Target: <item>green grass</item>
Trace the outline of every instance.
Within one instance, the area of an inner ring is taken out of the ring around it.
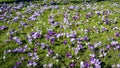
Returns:
[[[4,50],[10,49],[14,49],[15,48],[25,46],[23,45],[20,46],[13,41],[8,42],[10,43],[5,43],[5,39],[6,41],[9,37],[10,36],[6,34],[10,31],[11,28],[13,28],[20,33],[13,34],[15,35],[13,36],[18,36],[23,40],[27,41],[26,36],[28,33],[29,35],[31,31],[37,31],[35,28],[33,28],[36,27],[42,30],[42,34],[44,35],[47,33],[47,29],[45,28],[51,28],[57,33],[61,32],[60,31],[64,33],[68,33],[71,31],[70,27],[66,29],[60,28],[55,27],[55,28],[51,26],[48,22],[48,18],[51,13],[51,9],[45,11],[43,14],[38,17],[37,16],[38,21],[28,21],[25,19],[30,18],[28,17],[32,15],[30,14],[25,14],[23,11],[28,8],[26,7],[28,6],[24,7],[23,6],[22,10],[17,10],[18,12],[22,12],[23,14],[27,16],[27,18],[21,19],[30,25],[31,23],[35,27],[30,26],[26,27],[28,28],[23,28],[22,33],[18,27],[20,24],[20,20],[16,22],[9,20],[14,23],[12,25],[8,24],[5,22],[0,22],[0,26],[4,25],[8,27],[9,29],[5,30],[0,32],[0,68],[10,68],[15,65],[16,62],[19,61],[21,56],[23,56],[27,59],[20,65],[20,68],[27,68],[27,61],[31,58],[27,56],[27,53],[14,53],[6,54],[6,57],[8,57],[4,60],[2,59],[4,54]],[[69,65],[69,64],[73,58],[76,62],[77,61],[77,67],[79,68],[79,63],[81,60],[88,61],[89,61],[89,54],[93,53],[92,52],[92,51],[88,49],[87,45],[84,43],[88,43],[86,42],[82,42],[84,47],[87,49],[83,52],[81,52],[77,55],[81,58],[77,60],[77,58],[76,60],[77,56],[75,56],[71,59],[66,58],[65,54],[67,53],[65,52],[71,52],[73,56],[74,54],[74,50],[68,48],[70,47],[67,46],[70,46],[74,48],[76,47],[77,44],[76,43],[73,47],[70,41],[70,38],[65,37],[58,39],[57,44],[52,45],[51,43],[50,45],[50,41],[46,40],[44,37],[36,40],[32,44],[26,43],[25,44],[32,49],[33,48],[38,48],[38,54],[40,59],[39,59],[38,63],[41,65],[47,63],[51,63],[58,65],[60,64],[61,66],[61,68],[65,67],[62,61],[67,65]],[[114,26],[120,26],[120,18],[118,18],[118,23],[116,24],[107,25],[105,24],[98,25],[98,22],[103,22],[97,17],[99,16],[93,15],[89,20],[89,22],[84,22],[78,26],[74,25],[71,26],[72,30],[76,30],[77,32],[77,37],[81,37],[88,36],[90,40],[89,42],[93,44],[100,41],[102,42],[102,45],[97,49],[104,48],[105,48],[106,44],[109,44],[112,43],[106,40],[110,37],[113,37],[118,41],[120,42],[120,38],[114,36],[115,31],[116,32],[119,32],[119,30],[112,30],[111,28]],[[114,50],[112,49],[107,52],[108,55],[107,56],[103,58],[98,58],[104,63],[103,68],[107,68],[113,64],[117,64],[120,63],[120,57],[118,56],[120,53],[120,51],[118,50]],[[56,62],[52,57],[46,57],[47,50],[41,50],[40,47],[41,46],[35,47],[34,44],[36,42],[49,44],[55,52],[56,53],[58,53],[63,56],[63,59],[60,60],[60,62]],[[113,19],[120,16],[120,12],[116,13],[113,11],[120,10],[120,8],[118,7],[111,7],[111,4],[113,4],[113,2],[109,2],[105,1],[107,2],[97,2],[97,4],[98,10],[102,10],[104,11],[108,9],[113,13],[113,15],[109,15],[109,18]],[[55,21],[60,22],[60,24],[64,24],[65,25],[63,22],[63,13],[66,12],[66,9],[68,6],[73,5],[83,6],[82,3],[78,4],[75,3],[73,4],[70,3],[65,5],[61,4],[59,6],[60,13],[58,13],[58,9],[54,9],[54,10],[52,13],[53,14],[55,14]],[[83,10],[79,10],[79,12],[75,11],[77,10],[71,11],[70,9],[69,13],[71,14],[70,19],[70,21],[74,21],[73,20],[71,16],[75,13],[81,15],[80,20],[76,21],[78,22],[73,22],[75,23],[79,22],[86,21],[85,14],[89,12],[91,12],[95,13],[96,12],[91,10],[93,9],[88,8],[90,9]],[[83,31],[78,29],[78,28],[82,29],[86,29],[89,28],[93,29],[93,26],[95,26],[98,28],[100,28],[102,26],[106,27],[110,31],[101,33],[98,34],[93,31],[95,30],[90,30],[92,31],[88,34],[84,34],[84,32]],[[32,10],[42,9],[41,8],[41,6],[39,6],[36,8],[32,8]],[[68,41],[67,45],[62,44],[64,40],[66,40]],[[63,5],[66,8],[64,9],[62,9]],[[101,5],[105,6],[103,7],[105,8],[101,8]],[[14,16],[16,16],[15,11],[14,13],[13,11]],[[90,5],[94,6],[96,5],[92,4]],[[84,8],[86,8],[85,5]],[[33,51],[31,50],[30,50],[31,52]],[[98,53],[99,52],[95,53],[98,54]],[[11,3],[10,5],[12,5]],[[40,67],[39,65],[38,67]],[[110,56],[112,57],[109,57]]]

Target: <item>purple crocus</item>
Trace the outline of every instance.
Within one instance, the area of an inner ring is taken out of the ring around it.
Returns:
[[[4,26],[0,26],[0,30],[4,30],[8,28],[9,27]]]
[[[73,18],[75,21],[80,19],[80,17],[76,15],[74,16],[73,17]]]
[[[72,62],[68,65],[71,67],[75,67],[75,63],[73,62]]]
[[[40,37],[40,34],[37,32],[36,32],[31,36],[35,39]]]
[[[88,41],[89,40],[87,36],[86,35],[83,39],[86,41]]]
[[[53,38],[50,40],[51,44],[54,44],[55,42],[55,38]]]
[[[111,48],[110,45],[107,45],[106,48],[108,50]]]
[[[16,62],[16,64],[18,67],[21,63],[22,62]]]
[[[66,54],[67,58],[72,58],[72,56],[70,52],[66,52],[68,53]]]
[[[75,9],[75,6],[69,6],[70,11],[71,10]]]
[[[94,68],[101,68],[101,65],[97,64],[96,65],[95,63]]]
[[[119,49],[120,49],[120,45],[117,45],[116,48]]]
[[[91,65],[87,62],[84,63],[85,68],[91,67],[89,66]]]
[[[36,52],[37,52],[37,48],[34,48],[33,51]]]
[[[63,40],[65,41],[62,43],[67,44],[67,40]]]
[[[115,36],[120,37],[120,33],[116,32],[115,35]]]
[[[48,35],[51,36],[55,35],[55,32],[51,31],[53,30],[48,30]]]
[[[28,56],[31,56],[29,57],[33,56],[33,53],[28,53]]]
[[[95,58],[96,57],[90,57],[90,60],[91,64],[95,64],[100,65],[101,64],[100,60]]]
[[[115,46],[119,44],[119,42],[117,41],[112,41],[111,44],[113,46]]]
[[[119,68],[120,68],[120,64],[115,65]]]
[[[29,60],[31,61],[28,61],[27,65],[28,67],[32,66],[33,61]]]
[[[35,62],[33,62],[32,65],[35,66],[38,64]]]
[[[94,46],[93,45],[89,43],[88,45],[89,49],[93,50],[94,48]]]
[[[44,49],[46,47],[45,43],[41,43],[41,48]]]
[[[13,40],[19,44],[22,44],[21,40],[17,37],[13,37]]]
[[[13,18],[13,21],[18,21],[19,17],[17,16]]]
[[[49,56],[50,55],[54,54],[54,52],[51,48],[48,52]]]

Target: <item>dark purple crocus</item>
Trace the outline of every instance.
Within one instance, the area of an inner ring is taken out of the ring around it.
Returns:
[[[91,67],[89,66],[91,65],[87,62],[84,63],[85,68]]]
[[[120,37],[120,33],[116,32],[115,35],[115,36]]]
[[[72,58],[72,56],[70,52],[66,52],[68,53],[66,54],[67,58]]]
[[[13,68],[17,68],[16,64],[14,67],[13,65]]]
[[[108,19],[106,19],[104,23],[107,24],[109,24],[110,23]]]
[[[65,41],[62,43],[67,44],[67,40],[63,40]]]
[[[35,49],[32,51],[37,52],[37,48],[33,48]]]
[[[83,41],[88,41],[89,40],[87,36],[86,35],[83,39],[85,40]]]
[[[35,32],[32,31],[30,34],[32,36]]]
[[[54,44],[55,40],[55,38],[53,38],[50,40],[51,44]]]
[[[49,23],[52,24],[56,23],[55,22],[54,19],[50,19]]]
[[[51,30],[49,30],[48,33],[49,37],[50,36],[56,35],[54,34],[56,33]]]

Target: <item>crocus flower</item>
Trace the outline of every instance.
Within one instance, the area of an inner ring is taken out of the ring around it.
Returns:
[[[66,56],[69,58],[72,58],[72,54],[71,56],[70,52],[67,52]]]
[[[115,65],[119,68],[120,68],[120,64]]]
[[[28,56],[33,56],[33,53],[28,53]]]
[[[101,65],[97,64],[96,65],[95,63],[94,68],[102,68]]]
[[[90,67],[90,64],[87,62],[85,62],[84,65],[86,68]]]
[[[119,42],[117,41],[112,41],[111,44],[113,46],[115,46],[119,44]]]
[[[75,63],[73,62],[72,62],[68,65],[71,67],[75,67]]]
[[[53,64],[51,62],[50,64],[49,62],[48,67],[52,68]]]
[[[120,37],[120,33],[116,32],[115,35],[115,36]]]
[[[33,62],[32,65],[35,66],[38,64],[35,62]]]
[[[64,44],[67,44],[67,42],[68,41],[64,40]]]
[[[106,48],[108,51],[110,49],[110,45],[107,45]]]
[[[69,6],[70,11],[71,10],[75,9],[75,6]]]
[[[13,18],[13,21],[18,21],[19,17],[17,16]]]
[[[28,67],[32,66],[32,62],[33,63],[30,59],[30,61],[28,61],[27,65]]]
[[[50,40],[51,44],[54,44],[55,40],[55,38],[53,38]]]
[[[87,36],[85,36],[84,39],[86,41],[88,41],[89,40]]]
[[[21,63],[22,62],[16,62],[16,64],[18,67]]]
[[[13,37],[13,40],[19,44],[22,44],[21,40],[17,37]]]
[[[120,49],[120,45],[117,45],[116,48],[119,49]]]
[[[51,48],[48,52],[48,55],[50,55],[54,54],[54,52]]]
[[[89,49],[93,50],[94,48],[95,47],[91,44],[88,44]]]
[[[31,36],[35,39],[40,37],[40,34],[37,32],[36,32]]]
[[[33,48],[35,49],[32,51],[37,52],[37,48]]]
[[[41,43],[41,48],[44,49],[45,47],[45,43]]]
[[[74,21],[79,20],[79,16],[75,15],[74,17],[73,15],[73,19],[76,20]]]
[[[0,26],[0,30],[4,30],[8,28],[9,27],[4,26]]]

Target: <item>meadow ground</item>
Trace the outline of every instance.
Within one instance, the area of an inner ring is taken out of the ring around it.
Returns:
[[[83,6],[83,3],[72,3],[72,2],[68,4],[59,3],[59,5],[52,5],[48,4],[43,6],[40,2],[33,2],[27,3],[29,2],[14,4],[16,3],[6,4],[0,4],[0,68],[12,68],[10,67],[17,68],[90,68],[88,67],[95,68],[120,68],[120,4],[118,1],[117,3],[113,2],[103,1],[105,2],[101,2],[89,3]]]

